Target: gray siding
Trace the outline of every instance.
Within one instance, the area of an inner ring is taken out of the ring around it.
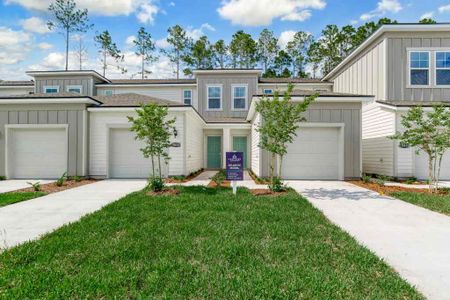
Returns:
[[[345,103],[313,103],[305,114],[307,122],[336,123],[345,123],[344,134],[344,161],[345,159],[344,176],[347,178],[361,177],[361,104]],[[267,176],[269,173],[269,156],[267,152],[263,150],[262,157],[262,169],[263,176]]]
[[[257,91],[257,81],[258,79],[256,75],[240,75],[236,74],[224,75],[212,75],[199,75],[197,80],[198,84],[198,111],[207,118],[210,117],[236,117],[245,118],[248,111],[233,111],[232,109],[231,96],[232,98],[231,89],[232,85],[237,84],[248,84],[248,93],[248,101],[247,108],[249,108],[252,97]],[[222,85],[222,111],[207,111],[207,85],[215,85],[213,84]]]
[[[56,76],[52,77],[36,76],[35,79],[36,80],[35,85],[35,93],[44,93],[44,86],[59,86],[59,92],[66,92],[67,86],[74,85],[82,85],[82,95],[92,96],[96,94],[94,94],[94,81],[92,77],[88,76],[72,76],[68,77]]]
[[[68,124],[69,137],[68,172],[68,176],[79,175],[85,175],[83,172],[83,143],[83,112],[85,109],[85,105],[33,105],[2,105],[0,108],[0,147],[1,151],[0,160],[0,175],[5,175],[5,125],[10,124]]]
[[[408,88],[408,67],[407,48],[424,48],[424,50],[435,47],[447,47],[450,51],[450,32],[431,32],[423,33],[419,32],[417,33],[390,33],[387,38],[388,40],[387,48],[388,56],[387,65],[388,69],[387,74],[387,81],[388,85],[387,90],[388,100],[423,101],[450,101],[450,88],[435,88],[431,87],[423,88]],[[432,68],[430,80],[434,82],[434,72]],[[432,57],[430,57],[430,64],[433,65],[431,61]]]

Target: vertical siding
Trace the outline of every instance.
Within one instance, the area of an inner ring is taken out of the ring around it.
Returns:
[[[196,113],[192,112],[188,112],[186,115],[186,174],[197,171],[203,167],[203,163],[204,159],[203,155],[204,145],[203,126],[203,122]]]
[[[44,93],[44,86],[59,86],[59,92],[66,92],[66,87],[73,85],[82,85],[82,95],[94,96],[93,87],[93,82],[92,77],[81,76],[59,77],[49,77],[39,76],[35,78],[35,93]]]

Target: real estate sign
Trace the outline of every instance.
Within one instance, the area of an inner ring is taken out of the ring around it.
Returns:
[[[243,152],[226,152],[226,179],[230,181],[242,181],[243,179],[243,167],[244,169],[243,162]]]

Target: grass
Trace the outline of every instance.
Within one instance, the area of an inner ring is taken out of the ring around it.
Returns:
[[[179,196],[148,197],[142,192],[133,193],[95,213],[87,216],[36,241],[25,244],[0,254],[0,298],[121,298],[195,298],[237,299],[262,298],[290,299],[294,298],[331,299],[422,299],[421,295],[371,252],[356,243],[354,239],[332,224],[303,198],[293,192],[277,197],[254,197],[245,189],[239,189],[237,196],[233,196],[230,189],[195,187],[185,187]]]
[[[0,207],[19,202],[24,201],[43,196],[46,194],[42,192],[7,192],[9,193],[4,193],[0,194]]]
[[[404,201],[441,213],[445,214],[450,215],[450,194],[444,195],[440,195],[424,193],[410,192],[396,192],[391,194],[393,196]]]

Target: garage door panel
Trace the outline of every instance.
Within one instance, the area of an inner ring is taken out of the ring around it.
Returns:
[[[428,155],[421,151],[419,155],[415,155],[415,176],[419,179],[425,180],[428,179]],[[450,151],[447,151],[443,158],[442,163],[440,177],[441,180],[450,180]]]

